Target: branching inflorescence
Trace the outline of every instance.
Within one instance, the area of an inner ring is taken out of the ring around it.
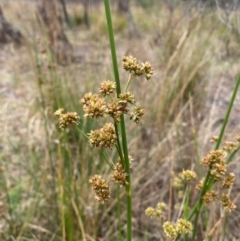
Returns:
[[[116,163],[107,161],[108,164],[113,163],[111,166],[113,173],[109,181],[105,180],[102,176],[98,175],[93,176],[89,181],[95,194],[95,199],[100,202],[107,202],[110,198],[110,188],[108,183],[112,181],[122,186],[120,187],[129,185],[126,177],[131,173],[127,173],[124,165],[125,159],[123,153],[123,149],[120,138],[121,133],[118,129],[118,124],[120,123],[122,115],[128,115],[131,120],[136,123],[139,123],[144,114],[144,110],[140,105],[136,105],[135,97],[128,89],[130,83],[135,76],[145,75],[145,77],[148,81],[153,75],[153,69],[148,62],[142,63],[138,63],[136,58],[129,56],[125,56],[123,59],[123,69],[129,72],[129,77],[124,93],[116,94],[116,83],[110,80],[106,80],[101,83],[99,88],[98,93],[86,93],[80,100],[80,102],[83,106],[84,118],[96,118],[94,119],[104,118],[109,120],[100,129],[92,130],[86,136],[88,137],[89,145],[92,147],[108,149],[112,150],[115,146],[119,156],[119,157]],[[54,114],[59,117],[59,125],[61,129],[65,129],[70,125],[78,125],[80,118],[76,112],[67,112],[65,115],[63,109],[59,109]]]

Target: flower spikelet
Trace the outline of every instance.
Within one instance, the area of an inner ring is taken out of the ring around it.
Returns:
[[[235,180],[235,174],[233,173],[229,173],[222,182],[221,187],[228,189],[231,187]]]
[[[151,218],[157,217],[156,216],[156,212],[154,208],[152,207],[148,207],[145,211],[145,215]]]
[[[178,231],[176,225],[173,224],[167,221],[167,223],[166,221],[163,225],[164,234],[165,232],[166,236],[172,238],[174,240],[176,239],[178,235]]]
[[[120,160],[114,167],[114,171],[112,176],[112,180],[117,183],[121,185],[119,186],[127,186],[128,184],[126,180],[126,178],[127,174],[126,174],[125,170],[120,162]]]
[[[113,94],[114,89],[116,89],[116,85],[115,82],[108,80],[103,81],[100,85],[99,92],[99,93],[103,95],[103,96],[110,95],[112,92]]]
[[[217,198],[217,192],[212,190],[210,191],[209,191],[202,197],[203,201],[206,205],[216,200]]]
[[[177,188],[178,189],[184,188],[183,187],[183,183],[182,179],[177,176],[178,177],[174,177],[173,182],[173,187]]]
[[[191,233],[191,232],[193,228],[191,222],[190,222],[185,219],[180,219],[177,221],[176,228],[179,234],[186,234]]]
[[[120,120],[120,116],[125,113],[128,113],[127,102],[125,101],[120,100],[118,101],[114,101],[111,103],[107,105],[107,109],[106,111],[110,117],[111,116],[114,120],[115,122],[119,122]]]
[[[136,76],[140,76],[140,75],[144,74],[145,70],[144,71],[144,66],[141,65],[137,63],[137,59],[132,56],[124,56],[122,60],[123,60],[123,69],[130,72],[132,74]]]
[[[226,174],[227,168],[225,161],[226,153],[225,151],[221,150],[212,150],[214,151],[210,151],[208,155],[201,161],[201,164],[206,167],[211,168],[211,174],[214,178],[215,182],[216,181],[222,180],[224,175]]]
[[[119,95],[119,99],[128,102],[126,103],[134,104],[135,103],[134,96],[131,92],[125,92],[127,93],[122,93]]]
[[[236,150],[237,148],[237,143],[228,141],[226,142],[225,143],[225,147],[224,145],[222,149],[227,152],[229,153],[230,152],[233,150]]]
[[[182,171],[179,175],[182,180],[189,182],[193,180],[194,178],[195,180],[197,176],[195,172],[190,170],[185,170],[183,171]]]
[[[105,102],[103,98],[99,98],[98,95],[89,93],[86,93],[83,98],[80,100],[83,104],[83,108],[84,112],[85,112],[84,117],[96,118],[103,117],[106,109],[106,105]]]
[[[61,109],[57,110],[54,114],[57,116],[59,116],[59,127],[62,129],[64,129],[70,125],[78,125],[80,118],[76,112],[71,112],[63,113],[64,111],[64,109]]]
[[[158,203],[157,205],[155,213],[156,211],[156,217],[158,218],[162,218],[163,212],[166,208],[166,204],[162,202]]]
[[[134,106],[134,110],[130,115],[130,119],[134,121],[134,122],[138,124],[141,118],[144,114],[144,110],[139,106],[135,107]]]
[[[208,155],[205,157],[204,158],[201,162],[202,165],[206,167],[210,167],[212,165],[216,163],[220,163],[224,162],[224,157],[225,159],[226,153],[224,151],[220,150],[212,150],[214,151],[210,151]]]
[[[115,143],[117,138],[116,136],[115,129],[112,123],[106,123],[101,129],[92,131],[88,134],[89,136],[89,142],[90,146],[100,147],[104,148],[108,148],[112,149]]]
[[[62,108],[61,108],[56,111],[54,113],[55,116],[60,116],[64,113],[64,109]]]
[[[100,202],[105,202],[109,200],[110,196],[110,189],[108,183],[99,175],[94,175],[91,179],[90,177],[89,183],[91,184],[92,188],[95,193],[96,194],[95,199]]]
[[[236,205],[232,202],[226,194],[223,194],[221,198],[221,205],[225,208],[230,212],[236,209]]]
[[[201,190],[203,186],[205,180],[203,177],[203,180],[202,178],[196,186],[196,189],[199,190]]]
[[[149,62],[145,62],[143,65],[143,67],[145,74],[147,80],[148,80],[152,77],[153,73],[153,69],[150,63]]]

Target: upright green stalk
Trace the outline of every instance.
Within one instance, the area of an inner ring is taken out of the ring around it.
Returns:
[[[192,241],[194,241],[196,236],[197,231],[197,227],[199,215],[203,203],[203,199],[202,199],[206,192],[210,189],[212,185],[210,172],[211,170],[211,166],[208,170],[208,172],[204,182],[203,187],[201,192],[199,201],[198,202],[194,208],[194,213],[196,214],[194,224],[194,228],[192,237]],[[232,109],[237,93],[240,83],[240,75],[239,75],[234,89],[230,103],[229,103],[227,112],[222,126],[218,140],[216,144],[215,149],[216,150],[218,149],[221,143],[222,138],[226,128],[230,115]],[[190,219],[193,213],[192,211],[189,217]]]
[[[127,175],[127,179],[128,185],[126,186],[127,204],[127,241],[131,241],[132,237],[132,202],[131,185],[130,168],[128,151],[125,124],[124,116],[122,115],[121,114],[120,121],[122,138],[122,142],[124,158],[124,167],[126,171]],[[113,66],[116,85],[117,94],[118,96],[121,92],[121,87],[120,83],[119,76],[117,61],[116,51],[112,23],[110,7],[109,0],[104,0],[106,17],[107,21],[109,37],[110,44],[112,57]]]

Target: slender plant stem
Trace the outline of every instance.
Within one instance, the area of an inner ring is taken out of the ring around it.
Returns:
[[[128,151],[125,124],[124,116],[122,115],[121,114],[120,121],[121,130],[122,138],[122,142],[124,158],[124,165],[127,175],[127,179],[128,185],[126,186],[127,204],[127,241],[131,241],[132,237],[132,200],[131,187],[131,183],[130,168]],[[114,73],[116,84],[117,95],[118,97],[121,92],[121,87],[119,77],[118,67],[117,60],[115,44],[112,23],[110,7],[109,0],[104,0],[106,17],[107,21],[109,37],[111,50],[112,58]]]
[[[211,171],[211,167],[209,167],[206,178],[205,179],[202,190],[200,195],[200,199],[198,203],[197,204],[196,208],[194,211],[194,213],[196,213],[194,224],[194,228],[192,237],[192,241],[194,241],[196,236],[197,231],[197,227],[199,215],[203,203],[203,199],[202,199],[205,194],[212,186],[211,175],[210,176]],[[219,137],[216,144],[215,149],[215,150],[219,149],[225,130],[228,122],[233,105],[235,100],[240,83],[240,74],[237,79],[236,83],[230,102],[228,106],[227,112],[220,132]]]

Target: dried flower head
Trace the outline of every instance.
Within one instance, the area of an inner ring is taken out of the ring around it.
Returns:
[[[134,122],[138,124],[141,118],[144,114],[144,110],[139,106],[135,106],[137,107],[134,107],[134,111],[130,114],[130,119],[134,121]]]
[[[178,189],[184,188],[183,187],[183,183],[182,179],[177,176],[178,177],[174,177],[173,182],[173,187],[177,188]]]
[[[111,103],[107,104],[106,112],[109,116],[113,118],[115,122],[119,122],[120,120],[120,116],[125,113],[128,113],[127,102],[120,100],[118,101],[114,101]]]
[[[78,125],[80,118],[76,112],[70,112],[64,113],[64,108],[63,110],[62,108],[55,111],[54,115],[58,116],[59,118],[59,127],[62,129],[64,129],[70,125]]]
[[[235,180],[235,174],[233,173],[229,173],[222,182],[221,187],[224,188],[229,189],[231,187]]]
[[[143,67],[145,74],[147,80],[148,80],[152,77],[153,73],[153,69],[150,63],[149,62],[145,62],[143,65]]]
[[[162,202],[159,202],[156,207],[155,214],[156,212],[156,217],[160,219],[161,217],[162,219],[163,213],[163,212],[166,208],[166,204]]]
[[[115,131],[115,129],[112,123],[106,123],[101,129],[92,131],[88,134],[89,136],[89,142],[90,146],[92,146],[104,148],[108,148],[112,149],[116,141],[117,137]]]
[[[212,136],[210,140],[210,143],[217,142],[219,138],[218,136]]]
[[[195,172],[190,170],[185,170],[183,171],[182,171],[179,175],[182,180],[189,182],[193,180],[194,178],[195,180],[197,176]]]
[[[145,211],[145,215],[151,218],[155,218],[156,217],[156,213],[154,208],[150,207],[148,207]]]
[[[99,93],[103,95],[104,96],[109,95],[116,89],[116,85],[115,82],[108,80],[103,81],[100,85],[99,92]]]
[[[206,157],[205,156],[201,162],[202,165],[206,167],[209,167],[216,163],[224,163],[225,158],[226,156],[226,152],[225,152],[221,150],[212,150],[214,151],[210,151],[208,155]]]
[[[123,101],[126,101],[127,103],[134,104],[135,103],[134,96],[131,92],[125,92],[127,93],[122,93],[119,95],[119,99]]]
[[[227,152],[229,153],[230,152],[237,149],[237,143],[228,141],[226,142],[225,143],[225,147],[224,145],[222,149]]]
[[[163,225],[164,234],[165,232],[166,236],[172,238],[174,240],[176,239],[178,235],[178,231],[176,225],[171,223],[167,221],[167,223],[166,221]]]
[[[193,228],[191,222],[190,222],[185,219],[180,219],[177,221],[176,228],[178,232],[178,234],[187,234],[191,233]]]
[[[221,150],[213,150],[215,151],[210,151],[209,153],[201,162],[202,165],[207,167],[211,168],[211,170],[210,172],[214,179],[214,181],[218,181],[222,180],[225,174],[226,174],[227,168],[225,161],[226,154],[228,154],[225,151]]]
[[[136,76],[140,76],[140,75],[144,74],[145,70],[144,70],[143,66],[137,63],[137,59],[132,56],[124,56],[122,60],[123,60],[123,69],[130,72],[132,74]]]
[[[84,96],[80,101],[83,105],[83,109],[85,113],[84,117],[96,118],[103,117],[106,110],[106,106],[105,102],[103,98],[99,98],[98,95],[90,93],[88,93],[84,95]]]
[[[207,192],[206,193],[202,198],[205,205],[206,203],[206,205],[216,200],[217,198],[217,192],[212,190]]]
[[[202,178],[196,186],[196,189],[199,190],[201,190],[203,186],[204,182],[205,179],[203,177],[203,180]]]
[[[236,205],[232,202],[226,194],[223,194],[221,198],[221,205],[225,208],[230,212],[235,210],[236,209]]]
[[[61,108],[56,111],[54,113],[55,116],[60,116],[64,113],[64,109],[62,108]]]
[[[118,162],[114,167],[114,171],[112,176],[112,180],[117,183],[121,185],[119,186],[127,186],[128,184],[126,179],[127,175],[124,168],[123,167],[120,161],[118,161]]]
[[[110,196],[110,189],[108,183],[99,175],[95,175],[91,178],[90,178],[89,182],[92,186],[92,188],[95,193],[96,194],[95,199],[100,202],[105,202],[109,200]]]

